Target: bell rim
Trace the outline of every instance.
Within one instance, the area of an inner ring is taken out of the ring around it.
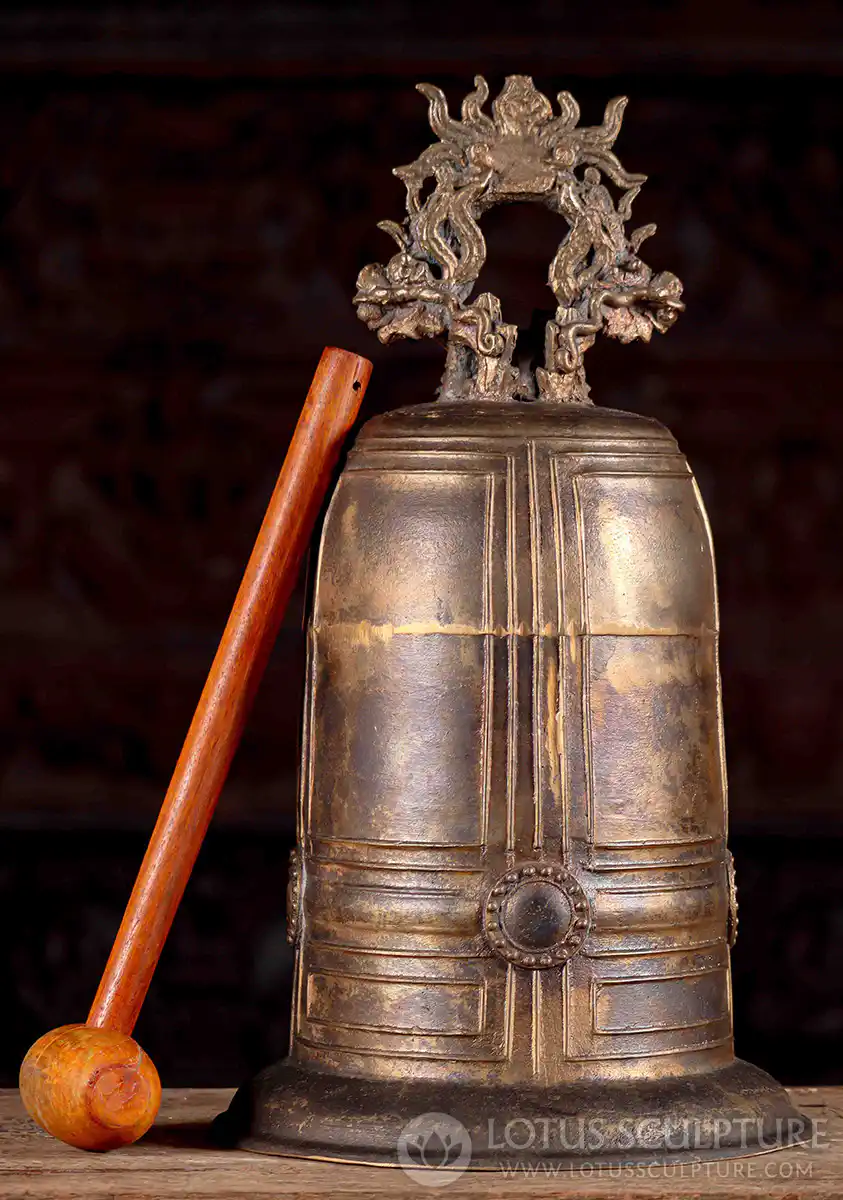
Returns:
[[[737,1058],[724,1066],[680,1076],[600,1083],[585,1081],[546,1087],[485,1087],[455,1082],[420,1085],[418,1080],[397,1081],[332,1075],[285,1060],[265,1070],[237,1092],[229,1107],[214,1123],[214,1138],[219,1144],[263,1154],[300,1159],[399,1168],[398,1145],[403,1131],[424,1112],[445,1115],[470,1132],[471,1159],[462,1169],[491,1171],[547,1164],[562,1168],[655,1166],[752,1157],[804,1145],[814,1134],[812,1121],[795,1107],[784,1088],[764,1071]],[[652,1122],[654,1105],[663,1105],[664,1116],[680,1114],[682,1103],[691,1120],[739,1122],[756,1119],[759,1137],[732,1143],[678,1149],[639,1144],[607,1152],[582,1153],[580,1147],[545,1149],[537,1153],[525,1147],[506,1155],[476,1136],[491,1111],[500,1130],[507,1121],[537,1120],[563,1099],[572,1116],[590,1112],[601,1102],[606,1120]],[[770,1146],[771,1134],[760,1132],[764,1122],[788,1122],[788,1134]],[[371,1138],[355,1137],[355,1128],[369,1130]]]

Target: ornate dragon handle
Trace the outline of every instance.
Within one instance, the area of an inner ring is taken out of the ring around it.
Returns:
[[[393,237],[399,249],[386,265],[372,264],[360,271],[355,299],[359,315],[384,343],[397,338],[446,337],[448,350],[441,392],[442,399],[503,400],[524,397],[567,403],[590,403],[582,358],[600,330],[624,342],[650,338],[653,328],[665,333],[683,308],[681,282],[670,272],[655,273],[637,254],[644,240],[655,232],[655,225],[645,225],[626,235],[632,204],[647,176],[628,174],[612,150],[628,99],[620,97],[608,102],[602,126],[578,127],[580,108],[568,91],[559,92],[560,116],[528,76],[509,76],[489,115],[483,111],[490,91],[483,77],[475,77],[475,90],[463,101],[460,121],[450,116],[443,91],[426,83],[417,86],[429,101],[429,122],[438,139],[414,163],[394,170],[407,188],[407,216],[401,224],[386,220],[378,226]],[[524,378],[512,362],[518,327],[502,322],[500,299],[487,292],[468,302],[486,257],[486,245],[477,220],[492,205],[520,200],[538,201],[565,217],[570,227],[549,267],[548,282],[559,306],[546,328],[544,367]],[[622,191],[617,204],[602,177]],[[436,187],[422,200],[425,182],[432,178]]]

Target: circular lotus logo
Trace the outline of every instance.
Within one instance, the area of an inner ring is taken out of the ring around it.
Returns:
[[[459,1120],[445,1113],[425,1113],[414,1119],[405,1126],[398,1138],[397,1147],[398,1160],[402,1168],[414,1181],[429,1187],[443,1187],[460,1177],[470,1164],[472,1147],[469,1133]]]

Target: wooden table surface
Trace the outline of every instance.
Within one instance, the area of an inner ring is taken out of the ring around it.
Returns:
[[[166,1091],[158,1121],[141,1144],[100,1156],[71,1149],[42,1134],[27,1118],[15,1091],[0,1091],[0,1200],[121,1200],[131,1198],[146,1200],[217,1200],[326,1197],[330,1200],[438,1196],[453,1200],[463,1197],[575,1197],[579,1200],[712,1197],[821,1197],[825,1200],[843,1197],[843,1088],[798,1088],[791,1091],[795,1104],[819,1124],[823,1145],[786,1150],[750,1158],[706,1164],[682,1164],[661,1168],[618,1168],[601,1172],[562,1172],[552,1176],[512,1179],[495,1172],[466,1173],[441,1188],[422,1187],[399,1170],[304,1161],[213,1149],[208,1140],[208,1122],[229,1103],[230,1089]]]

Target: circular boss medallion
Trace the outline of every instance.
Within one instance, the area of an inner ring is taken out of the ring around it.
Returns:
[[[562,965],[579,950],[587,934],[589,925],[589,908],[586,896],[576,877],[562,865],[538,862],[525,864],[505,873],[494,883],[485,900],[483,912],[484,933],[491,948],[505,960],[532,970]]]

